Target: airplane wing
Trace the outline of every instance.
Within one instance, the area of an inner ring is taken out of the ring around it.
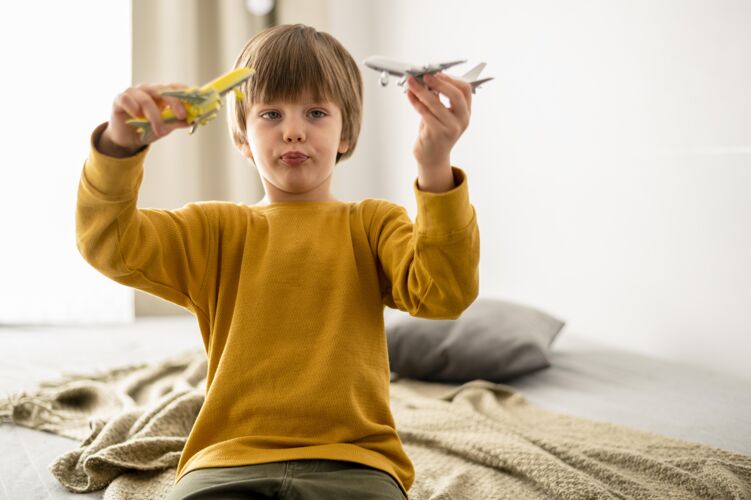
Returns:
[[[182,101],[188,102],[192,104],[200,104],[204,102],[207,98],[208,94],[203,93],[199,90],[173,90],[169,91],[165,91],[161,92],[161,95],[176,97]]]
[[[172,90],[161,92],[161,95],[172,96],[192,104],[200,104],[211,98],[214,93],[218,93],[220,97],[225,95],[225,94],[251,77],[255,70],[248,68],[237,68],[205,85],[199,89],[194,87],[183,89]]]
[[[147,119],[143,118],[132,118],[127,120],[127,123],[135,127],[142,128],[150,128],[151,124],[150,123]]]
[[[457,61],[453,61],[449,62],[432,64],[424,66],[421,74],[438,72],[456,65],[461,64],[466,62],[466,60],[459,60]]]
[[[145,137],[151,133],[151,123],[144,118],[135,118],[131,119],[128,119],[127,122],[130,125],[135,127],[137,131],[141,134],[141,137]]]
[[[455,61],[443,63],[430,64],[421,66],[409,66],[405,69],[404,73],[408,74],[417,78],[429,73],[431,74],[439,72],[443,70],[462,63],[466,62],[464,59],[459,61]]]
[[[133,118],[126,120],[128,124],[135,127],[144,136],[151,132],[151,124],[149,120],[144,117],[140,118]],[[164,123],[168,124],[177,121],[177,117],[173,113],[171,109],[162,110],[161,116],[163,117]]]

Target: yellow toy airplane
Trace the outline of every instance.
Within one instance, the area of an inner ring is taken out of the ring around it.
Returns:
[[[194,132],[198,125],[204,125],[217,116],[218,112],[222,105],[222,97],[233,88],[237,100],[241,101],[244,97],[238,86],[252,76],[255,70],[251,68],[238,68],[227,73],[200,88],[190,87],[184,89],[170,90],[161,92],[162,95],[175,97],[182,101],[186,110],[186,116],[185,121],[189,124],[193,124],[190,134]],[[144,117],[127,119],[126,123],[135,127],[142,136],[151,132],[151,123]],[[171,123],[178,120],[170,106],[166,106],[161,113],[165,123]]]

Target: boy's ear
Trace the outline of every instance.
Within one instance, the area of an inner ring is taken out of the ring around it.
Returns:
[[[241,154],[250,160],[253,160],[253,156],[248,144],[246,143],[241,146]]]
[[[339,146],[337,151],[342,154],[346,153],[348,151],[349,147],[349,142],[343,139],[342,139]]]

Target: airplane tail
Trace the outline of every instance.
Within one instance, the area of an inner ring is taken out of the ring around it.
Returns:
[[[478,80],[477,79],[480,74],[486,65],[484,62],[479,64],[460,77],[469,83],[470,83],[472,90],[473,95],[477,87],[484,83],[493,79],[493,77],[486,78]]]
[[[479,64],[470,70],[465,74],[460,77],[469,82],[471,82],[477,78],[480,74],[486,65],[484,62]]]

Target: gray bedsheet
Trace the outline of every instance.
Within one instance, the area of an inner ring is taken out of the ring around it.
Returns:
[[[553,346],[553,366],[509,383],[524,394],[530,402],[552,410],[599,420],[603,420],[736,451],[751,455],[751,383],[730,376],[604,346],[579,337],[563,330]],[[37,382],[54,377],[64,371],[86,371],[130,363],[156,361],[180,352],[200,346],[200,334],[192,316],[162,319],[141,319],[135,325],[110,327],[42,328],[0,328],[0,351],[4,354],[0,372],[0,392],[5,393],[33,387]],[[48,472],[47,466],[54,458],[76,446],[75,441],[50,434],[8,425],[0,425],[0,494],[9,499],[50,498],[102,498],[101,491],[84,495],[67,492]],[[446,385],[430,384],[427,390],[442,390]]]
[[[567,337],[564,330],[559,337],[560,344],[554,346],[553,367],[519,379],[510,384],[526,395],[529,401],[549,409],[589,418],[607,421],[738,452],[751,456],[751,381],[693,366],[608,347],[572,336]]]

